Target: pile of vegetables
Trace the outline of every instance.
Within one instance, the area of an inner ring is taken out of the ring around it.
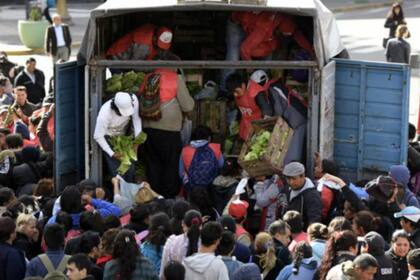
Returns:
[[[133,93],[137,92],[139,87],[143,81],[145,76],[145,72],[137,72],[132,71],[128,72],[114,75],[106,81],[106,89],[105,87],[106,92],[110,94],[114,94],[120,91],[126,92]]]
[[[117,170],[119,175],[123,175],[127,172],[131,165],[131,161],[137,161],[137,153],[134,149],[134,145],[140,145],[145,142],[147,138],[147,133],[142,132],[135,138],[132,136],[121,135],[110,137],[110,143],[115,153],[120,153],[122,156],[121,162],[119,167]]]
[[[260,159],[265,155],[269,142],[271,136],[271,132],[265,130],[261,130],[256,134],[252,136],[251,140],[251,144],[249,149],[247,153],[244,158],[245,161],[248,161]]]

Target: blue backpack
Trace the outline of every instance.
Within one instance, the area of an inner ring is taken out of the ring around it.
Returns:
[[[188,173],[189,178],[189,182],[191,186],[202,186],[204,187],[210,185],[213,181],[218,175],[219,171],[218,161],[214,153],[208,145],[208,144],[204,145],[204,146],[197,148],[194,155],[189,168]]]

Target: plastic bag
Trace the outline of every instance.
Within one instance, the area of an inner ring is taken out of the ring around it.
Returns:
[[[199,100],[206,99],[215,100],[217,97],[218,93],[218,89],[217,85],[214,81],[208,80],[204,86],[204,88],[199,91],[194,97],[195,100]]]

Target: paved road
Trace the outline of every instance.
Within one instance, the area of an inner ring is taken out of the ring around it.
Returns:
[[[379,8],[375,9],[342,13],[336,15],[339,28],[343,41],[350,53],[352,59],[356,59],[378,61],[385,61],[384,50],[382,47],[382,39],[388,36],[389,29],[384,29],[385,18],[389,8]],[[420,30],[414,27],[420,26],[420,1],[406,0],[404,3],[403,8],[411,34],[409,41],[412,49],[412,53],[420,53]],[[419,108],[420,84],[420,70],[413,70],[412,74],[410,92],[410,121],[417,126],[417,116]]]

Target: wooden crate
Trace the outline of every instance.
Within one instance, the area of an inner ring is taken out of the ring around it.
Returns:
[[[249,133],[248,140],[243,144],[239,158],[238,164],[252,177],[273,175],[275,173],[280,173],[283,167],[283,162],[293,135],[293,129],[289,127],[286,121],[279,117],[275,117],[267,119],[252,122],[253,128]],[[266,152],[262,158],[254,160],[244,161],[244,158],[252,144],[253,136],[259,133],[262,130],[267,130],[272,132]]]

